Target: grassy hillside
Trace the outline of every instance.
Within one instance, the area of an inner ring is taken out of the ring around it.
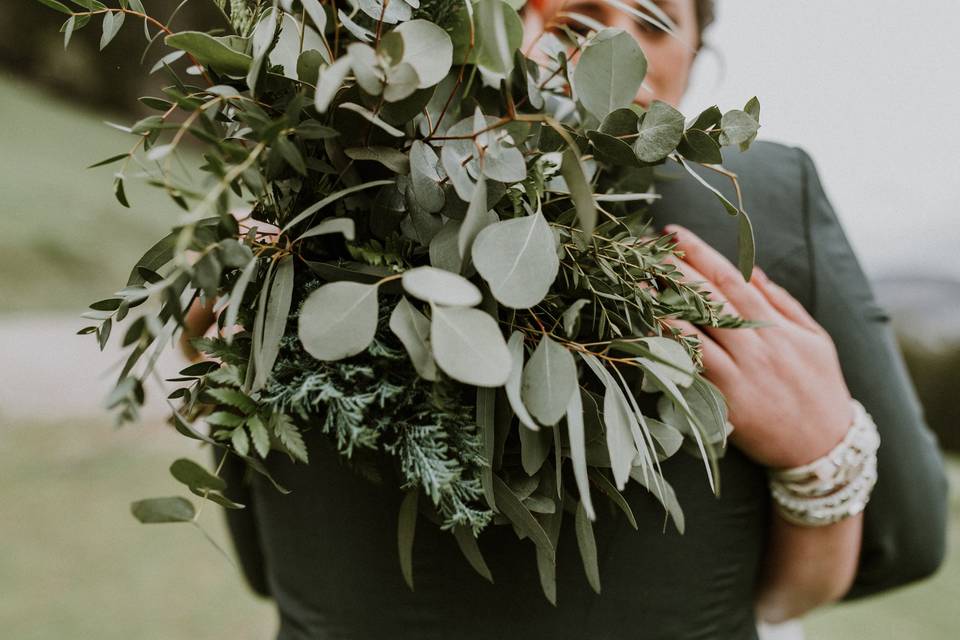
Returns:
[[[129,268],[148,246],[169,229],[178,209],[161,193],[130,180],[128,193],[133,209],[124,209],[112,196],[112,176],[118,165],[89,170],[84,167],[130,149],[136,138],[106,126],[100,116],[78,110],[8,76],[0,75],[0,228],[0,313],[51,310],[82,312],[88,304],[124,286]]]

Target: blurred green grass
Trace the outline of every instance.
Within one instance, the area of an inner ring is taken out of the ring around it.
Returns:
[[[176,457],[189,457],[203,464],[209,456],[168,428],[152,425],[129,425],[116,431],[109,416],[66,424],[0,424],[0,456],[5,462],[0,478],[0,536],[5,550],[0,555],[0,637],[15,640],[136,640],[270,638],[275,631],[277,617],[268,601],[258,599],[246,587],[239,572],[193,526],[182,524],[141,525],[130,516],[128,503],[141,498],[185,493],[166,470]],[[201,515],[200,523],[226,550],[230,548],[219,506],[207,505]]]
[[[18,80],[0,74],[0,191],[2,195],[0,222],[0,311],[12,312],[84,310],[89,303],[108,296],[125,285],[130,267],[150,245],[168,231],[179,210],[162,192],[128,179],[127,194],[133,209],[123,208],[112,196],[112,175],[121,168],[119,163],[95,169],[84,167],[131,149],[137,138],[108,127],[98,114],[77,110]],[[139,170],[132,166],[129,173]]]
[[[134,425],[115,432],[107,415],[69,422],[13,424],[0,419],[0,506],[0,536],[6,553],[0,554],[0,637],[21,640],[83,639],[114,640],[268,638],[277,621],[270,604],[248,592],[239,573],[192,527],[184,525],[138,525],[128,513],[128,502],[145,497],[183,493],[166,471],[172,459],[185,455],[203,462],[205,456],[170,430],[154,425]],[[135,209],[125,210],[112,198],[111,177],[118,165],[89,171],[83,167],[129,148],[135,139],[105,126],[98,115],[75,110],[22,83],[0,76],[0,176],[3,198],[0,220],[0,312],[81,312],[87,304],[123,286],[130,264],[168,229],[178,212],[164,195],[130,181],[127,192]],[[932,580],[862,601],[819,610],[805,622],[810,640],[912,638],[953,640],[957,635],[955,604],[960,598],[960,457],[951,457],[952,505],[949,560]],[[208,506],[201,521],[214,538],[229,549],[220,511]]]

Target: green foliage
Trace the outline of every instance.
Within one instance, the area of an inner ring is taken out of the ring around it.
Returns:
[[[759,129],[759,104],[754,98],[740,110],[703,112],[689,127],[677,109],[655,100],[646,111],[632,104],[646,72],[645,54],[627,32],[613,28],[581,35],[568,30],[569,50],[551,35],[540,40],[546,63],[522,54],[522,24],[513,5],[502,0],[408,2],[360,0],[352,17],[339,10],[336,30],[318,1],[217,1],[233,33],[162,27],[132,3],[71,11],[64,38],[94,15],[103,17],[101,49],[133,18],[144,21],[156,64],[170,79],[160,95],[142,99],[158,112],[120,130],[136,138],[132,152],[103,161],[140,164],[147,183],[162,190],[182,212],[170,234],[151,246],[132,270],[125,286],[84,313],[101,348],[132,310],[151,300],[157,305],[133,313],[120,339],[129,354],[108,401],[124,421],[135,419],[158,351],[185,326],[189,306],[214,301],[222,336],[192,342],[215,360],[183,369],[172,397],[182,403],[173,423],[181,434],[227,450],[266,475],[274,453],[308,464],[313,429],[369,478],[389,464],[407,495],[398,525],[400,564],[410,585],[417,505],[459,538],[495,522],[534,540],[545,595],[555,601],[555,549],[564,509],[576,513],[576,530],[588,580],[599,591],[589,479],[609,467],[614,481],[601,492],[618,504],[631,477],[655,494],[682,530],[684,517],[658,462],[682,448],[703,458],[710,483],[719,490],[716,461],[726,436],[720,395],[700,378],[696,340],[668,332],[667,316],[730,328],[748,324],[728,315],[664,261],[674,249],[668,238],[652,236],[644,216],[654,188],[652,167],[666,162],[699,163],[736,180],[720,166],[722,146],[748,147]],[[231,508],[216,475],[180,460],[170,471],[193,492]],[[724,209],[740,219],[740,268],[748,278],[755,251],[748,213],[714,189]],[[139,503],[134,512],[144,521],[183,520],[190,510],[179,499]],[[202,150],[203,164],[193,173],[178,166],[187,139]],[[662,393],[658,420],[641,412],[635,392]],[[457,539],[469,562],[484,574],[479,548]],[[123,168],[113,178],[116,200],[128,207]],[[567,497],[565,456],[580,498]],[[188,422],[200,415],[212,427],[209,437]]]

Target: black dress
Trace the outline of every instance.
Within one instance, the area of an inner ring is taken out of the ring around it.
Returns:
[[[732,446],[720,461],[721,496],[712,495],[701,460],[680,452],[662,464],[686,515],[686,533],[679,534],[657,501],[641,486],[629,482],[626,496],[639,522],[638,532],[618,513],[599,508],[595,525],[602,591],[595,595],[584,576],[571,518],[565,520],[557,550],[557,607],[542,596],[531,540],[518,540],[509,526],[490,526],[478,540],[496,584],[489,584],[468,566],[451,535],[422,520],[414,539],[414,592],[401,579],[395,531],[401,495],[393,485],[373,486],[343,465],[321,434],[308,434],[311,464],[292,464],[281,455],[271,455],[267,466],[292,493],[284,497],[257,475],[245,486],[235,463],[228,464],[233,496],[249,508],[228,513],[229,526],[248,580],[254,589],[275,599],[282,619],[278,640],[374,639],[518,639],[663,640],[706,639],[747,640],[756,638],[753,597],[765,548],[770,505],[764,470]],[[854,599],[928,576],[941,564],[944,552],[947,508],[947,479],[935,436],[929,429],[894,339],[889,318],[878,302],[820,185],[810,158],[800,149],[760,142],[744,154],[725,152],[728,167],[739,174],[757,237],[757,263],[805,306],[833,337],[850,391],[872,415],[880,430],[879,479],[867,508],[858,576],[846,599]],[[656,229],[672,221],[687,226],[733,261],[736,255],[737,220],[724,214],[711,194],[680,173],[659,186],[665,197],[652,211]],[[711,175],[704,176],[729,194],[729,185]]]

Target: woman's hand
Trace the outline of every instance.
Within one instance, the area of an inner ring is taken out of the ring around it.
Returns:
[[[725,310],[748,319],[770,322],[773,326],[729,329],[698,327],[680,319],[667,321],[701,338],[705,375],[727,398],[728,418],[735,428],[729,439],[750,457],[764,466],[789,467],[805,464],[825,454],[841,441],[853,419],[852,405],[832,338],[794,298],[755,266],[750,283],[744,281],[738,269],[693,232],[679,225],[667,225],[664,230],[677,233],[678,248],[684,252],[683,259],[668,259],[684,273],[684,280],[704,280],[711,299],[723,301]],[[796,618],[821,605],[837,601],[850,589],[856,574],[863,531],[863,512],[827,526],[803,527],[785,520],[774,508],[763,567],[754,596],[757,619],[777,623]]]
[[[683,259],[667,259],[684,273],[683,281],[704,281],[703,290],[711,292],[708,298],[724,302],[724,312],[773,324],[755,328],[730,328],[698,327],[685,320],[667,319],[668,323],[700,337],[705,376],[720,389],[727,400],[729,420],[734,428],[730,436],[732,442],[759,464],[771,467],[791,467],[805,464],[827,453],[843,439],[854,417],[849,393],[831,337],[786,290],[769,280],[759,267],[755,267],[750,282],[745,282],[738,269],[721,254],[688,229],[678,225],[667,225],[664,230],[677,233],[677,249],[684,251]]]

